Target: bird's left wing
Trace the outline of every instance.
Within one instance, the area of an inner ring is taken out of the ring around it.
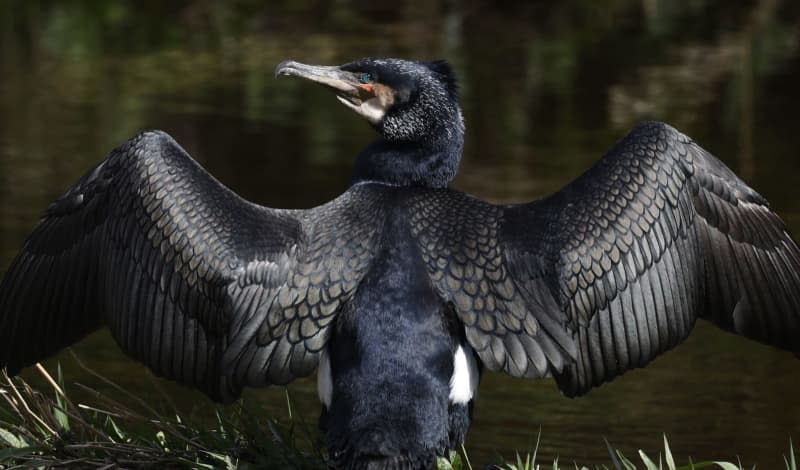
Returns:
[[[369,264],[380,228],[379,195],[355,194],[369,189],[353,189],[326,205],[303,211],[268,209],[243,200],[208,174],[169,136],[160,132],[147,132],[122,145],[51,205],[0,282],[0,365],[12,373],[59,350],[105,324],[123,349],[161,375],[196,386],[217,400],[233,400],[243,387],[285,382],[313,371],[328,336],[327,330],[340,306],[351,294]]]
[[[554,376],[567,395],[578,395],[633,368],[642,366],[686,338],[697,318],[706,318],[726,330],[797,353],[800,347],[800,250],[779,217],[770,210],[766,200],[740,180],[725,165],[678,131],[661,123],[643,123],[622,140],[593,167],[555,195],[529,204],[495,206],[453,191],[420,195],[415,201],[413,224],[431,277],[442,298],[451,303],[465,327],[466,338],[488,368],[526,377]]]

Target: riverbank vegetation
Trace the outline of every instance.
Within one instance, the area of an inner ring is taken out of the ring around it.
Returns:
[[[287,390],[288,420],[278,420],[266,417],[243,402],[216,410],[216,423],[196,422],[177,411],[166,414],[115,383],[81,364],[91,374],[115,391],[114,397],[77,383],[89,399],[76,402],[65,391],[63,375],[59,366],[54,376],[41,365],[35,366],[50,389],[34,387],[21,378],[9,378],[3,371],[0,382],[0,468],[32,468],[73,467],[103,469],[118,468],[279,469],[322,470],[326,468],[325,456],[316,427],[295,413]],[[649,456],[640,450],[635,458],[630,458],[606,442],[609,463],[591,468],[622,470],[684,470],[719,467],[723,470],[741,470],[741,465],[730,462],[688,461],[682,464],[672,454],[665,435],[662,454]],[[565,457],[544,463],[537,456],[538,442],[530,452],[517,454],[508,461],[499,456],[492,468],[503,470],[590,469]],[[452,452],[449,459],[439,459],[438,470],[471,470],[485,467],[485,463],[471,462],[462,448],[462,452]],[[784,461],[787,470],[797,470],[795,453],[790,442]]]

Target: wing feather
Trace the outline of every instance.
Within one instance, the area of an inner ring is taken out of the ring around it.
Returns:
[[[0,282],[0,363],[12,373],[53,353],[103,325],[108,325],[122,349],[160,374],[199,387],[215,399],[233,400],[244,386],[284,382],[313,371],[333,317],[368,268],[381,232],[381,192],[357,187],[327,205],[301,212],[264,208],[244,201],[209,175],[169,136],[159,131],[141,134],[119,147],[51,205]],[[307,301],[309,288],[336,294],[312,305]],[[299,336],[298,309],[313,319]],[[334,276],[326,266],[341,266]],[[312,283],[306,275],[316,273]]]
[[[578,395],[630,369],[643,366],[687,337],[697,318],[707,318],[722,328],[793,352],[800,350],[800,250],[766,200],[736,177],[730,169],[675,129],[660,123],[644,123],[632,131],[589,171],[550,198],[522,205],[494,206],[454,191],[417,191],[409,200],[412,228],[433,284],[444,301],[451,303],[463,323],[468,341],[486,367],[522,377],[554,376],[565,394]]]
[[[632,131],[593,168],[558,193],[540,202],[504,207],[500,231],[505,262],[519,290],[535,279],[544,279],[547,292],[559,306],[545,310],[559,319],[548,331],[561,327],[578,349],[572,360],[554,370],[560,386],[567,394],[579,394],[630,369],[644,365],[685,338],[698,318],[707,318],[723,328],[784,349],[800,352],[800,249],[765,199],[736,177],[730,169],[676,130],[662,123],[644,123]],[[544,314],[542,309],[529,309],[537,319]],[[567,350],[569,343],[562,339],[558,344]]]

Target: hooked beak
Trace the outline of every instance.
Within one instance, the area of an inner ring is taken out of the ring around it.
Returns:
[[[308,65],[293,61],[283,61],[275,68],[275,77],[282,75],[300,77],[320,84],[334,91],[338,99],[349,108],[365,118],[371,123],[376,124],[383,118],[387,105],[387,99],[375,99],[379,90],[372,84],[361,83],[355,73],[343,70],[337,66],[328,66]]]
[[[356,74],[343,70],[337,66],[326,66],[308,65],[293,61],[283,61],[275,68],[275,77],[282,75],[300,77],[321,84],[334,91],[339,99],[344,102],[346,101],[356,106],[360,106],[365,101],[375,95],[370,93],[372,87],[366,87],[358,81]]]

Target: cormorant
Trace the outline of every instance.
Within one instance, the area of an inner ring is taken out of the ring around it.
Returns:
[[[685,339],[697,318],[704,318],[727,330],[797,353],[800,347],[800,250],[766,200],[695,142],[666,124],[651,122],[637,126],[588,171],[551,197],[524,204],[494,205],[446,187],[459,167],[464,132],[453,71],[446,63],[367,58],[334,68],[281,62],[275,74],[301,77],[331,88],[341,102],[371,123],[381,136],[357,157],[351,186],[335,200],[307,211],[265,208],[243,200],[208,174],[168,135],[159,131],[140,134],[116,149],[49,207],[0,284],[0,361],[12,374],[107,324],[121,348],[159,374],[199,388],[218,401],[234,401],[244,387],[286,383],[318,368],[318,385],[332,465],[345,468],[423,468],[464,440],[481,367],[529,378],[552,376],[565,395],[576,396],[630,369],[640,367]]]

